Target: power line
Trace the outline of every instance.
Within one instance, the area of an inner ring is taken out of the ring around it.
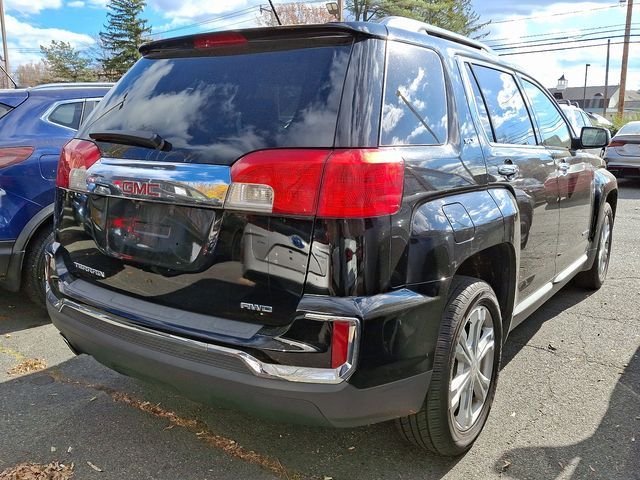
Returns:
[[[531,16],[527,17],[521,17],[517,18],[494,21],[489,22],[492,24],[496,24],[507,23],[518,21],[534,19],[555,17],[558,16],[575,15],[579,15],[586,12],[602,10],[614,8],[618,7],[618,5],[608,5],[610,6],[596,7],[589,9],[585,9],[577,12],[575,11],[559,12],[551,14]]]
[[[573,33],[578,32],[597,30],[616,27],[624,27],[626,23],[619,23],[621,24],[616,24],[594,27],[587,28],[581,29],[573,29],[568,31]],[[518,38],[530,38],[547,36],[556,35],[562,32],[555,31],[553,32],[534,34],[521,36]],[[503,37],[499,38],[493,38],[485,39],[485,42],[494,42],[506,40],[512,40],[514,37]],[[632,25],[640,25],[640,23],[635,23]]]
[[[602,46],[606,46],[608,43],[599,43],[601,44],[596,44],[575,46],[559,48],[530,51],[520,52],[511,52],[498,54],[499,56],[503,56],[522,55],[536,53],[543,53],[555,51],[574,50],[572,49],[588,48]],[[611,42],[611,45],[621,45],[627,43],[623,41],[624,42]],[[639,44],[640,41],[634,41],[632,42],[627,42],[630,44]]]
[[[559,42],[543,43],[533,44],[535,45],[517,46],[511,47],[507,46],[500,48],[492,49],[496,51],[507,50],[530,48],[561,44],[573,43],[586,42],[618,38],[624,38],[626,35],[615,35],[613,36],[608,36],[585,39],[566,40]],[[631,37],[636,37],[640,36],[640,34],[635,34]]]
[[[489,46],[494,49],[498,47],[512,46],[521,45],[526,46],[526,44],[538,43],[538,42],[558,40],[562,40],[579,37],[587,37],[592,35],[596,35],[608,33],[614,33],[623,32],[625,28],[619,28],[617,29],[605,30],[579,34],[580,33],[574,32],[569,32],[563,36],[559,37],[545,38],[539,38],[534,40],[518,41],[510,43],[505,43],[493,44]]]

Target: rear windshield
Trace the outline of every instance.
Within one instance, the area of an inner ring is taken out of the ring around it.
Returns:
[[[625,125],[619,130],[617,134],[620,135],[640,135],[640,122],[632,122]]]
[[[351,49],[351,39],[337,40],[335,45],[323,42],[322,46],[309,47],[309,41],[289,40],[285,50],[266,49],[231,55],[175,57],[169,58],[143,58],[133,67],[96,108],[89,123],[79,135],[86,137],[93,132],[118,131],[140,131],[158,134],[171,145],[162,152],[136,147],[103,148],[104,155],[153,160],[229,164],[248,152],[268,148],[295,147],[333,147],[338,111]]]

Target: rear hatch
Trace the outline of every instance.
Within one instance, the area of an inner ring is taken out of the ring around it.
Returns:
[[[333,147],[338,113],[353,41],[349,32],[326,28],[315,32],[308,30],[262,30],[195,36],[153,43],[141,49],[144,56],[97,106],[91,121],[67,149],[58,177],[57,242],[61,244],[59,259],[89,298],[91,288],[113,293],[110,310],[131,318],[134,308],[121,301],[123,295],[135,298],[138,312],[141,304],[171,312],[179,311],[275,326],[290,324],[301,296],[312,251],[313,217],[302,208],[277,207],[283,196],[276,197],[273,212],[262,209],[260,202],[273,193],[261,190],[250,182],[234,193],[239,202],[225,204],[234,168],[260,176],[263,162],[292,162],[290,172],[282,182],[293,185],[307,168],[320,168]],[[181,323],[182,315],[164,323]]]

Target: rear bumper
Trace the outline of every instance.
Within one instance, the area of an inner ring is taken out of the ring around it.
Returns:
[[[357,388],[346,381],[336,384],[302,383],[258,376],[247,365],[237,350],[221,351],[220,347],[134,326],[111,316],[88,313],[65,305],[49,290],[47,296],[47,307],[54,324],[76,352],[89,354],[105,365],[127,375],[170,386],[183,394],[196,400],[243,410],[265,418],[289,422],[339,427],[348,427],[369,424],[396,418],[420,409],[429,384],[430,371],[400,380],[369,388]]]

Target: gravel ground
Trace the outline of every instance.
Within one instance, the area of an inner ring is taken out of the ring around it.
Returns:
[[[26,462],[45,465],[58,461],[68,467],[73,463],[74,479],[264,479],[276,478],[391,479],[640,479],[640,251],[637,240],[640,223],[640,182],[622,181],[614,238],[613,256],[608,280],[602,290],[590,294],[569,285],[512,333],[506,346],[497,395],[488,424],[474,448],[461,459],[443,459],[402,444],[391,424],[337,430],[270,423],[242,413],[194,403],[176,394],[117,374],[84,355],[74,358],[46,316],[20,295],[0,292],[0,472]],[[62,467],[53,465],[49,469],[63,471]],[[68,478],[64,472],[55,478]]]

